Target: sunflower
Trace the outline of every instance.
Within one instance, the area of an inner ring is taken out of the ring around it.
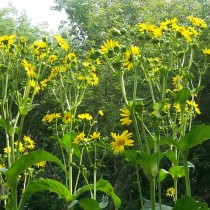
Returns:
[[[100,133],[101,132],[94,132],[92,133],[94,134],[90,135],[90,140],[95,140],[101,138]]]
[[[116,46],[117,47],[120,47],[121,46],[118,41],[115,41],[111,39],[109,40],[108,40],[102,45],[100,50],[102,54],[104,54],[108,53],[109,50],[114,50]]]
[[[24,136],[23,141],[24,139],[24,144],[25,148],[32,149],[36,148],[35,147],[35,142],[28,136]]]
[[[23,62],[21,64],[24,68],[28,77],[30,78],[34,78],[36,73],[35,74],[35,69],[34,65],[30,64],[32,63],[27,63],[29,62],[25,59],[21,61]]]
[[[172,187],[171,187],[167,189],[166,194],[167,197],[174,197],[175,193],[175,189]]]
[[[72,118],[73,117],[71,113],[69,112],[68,112],[64,114],[63,118],[63,122],[66,124],[68,124]]]
[[[122,119],[120,119],[121,125],[130,125],[132,121],[131,116],[131,114],[129,110],[125,108],[121,108],[123,109],[120,109],[121,112],[120,117],[121,115]]]
[[[84,132],[80,132],[82,133],[79,133],[76,137],[73,142],[74,144],[78,144],[83,141],[84,141],[85,137],[85,136]]]
[[[87,119],[85,120],[91,120],[94,118],[88,113],[82,113],[84,114],[79,114],[78,117],[79,118],[83,120]]]
[[[114,154],[120,153],[124,151],[124,147],[127,146],[132,146],[134,145],[134,141],[131,139],[130,138],[132,137],[133,133],[128,133],[128,130],[126,130],[120,135],[115,133],[111,133],[111,135],[114,140],[115,141],[111,142],[112,149]]]
[[[66,40],[61,37],[62,36],[56,35],[58,36],[54,36],[54,37],[57,41],[61,48],[67,51],[69,48],[69,46]]]
[[[43,167],[47,166],[46,165],[46,161],[42,161],[36,164],[36,165],[38,168]]]
[[[103,110],[99,110],[98,113],[100,116],[104,116]]]
[[[53,121],[53,120],[61,117],[60,113],[54,113],[50,114],[47,114],[43,117],[42,122],[49,122],[49,123]]]
[[[192,15],[187,18],[190,20],[190,21],[192,25],[197,26],[203,28],[207,28],[207,24],[206,23],[203,19],[194,17]]]
[[[134,63],[136,56],[140,55],[140,51],[139,47],[135,46],[130,46],[129,49],[126,50],[125,55],[125,59],[123,65],[123,66],[127,67],[128,70],[130,70],[134,67]]]

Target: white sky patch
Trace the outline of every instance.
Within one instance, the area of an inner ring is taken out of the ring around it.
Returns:
[[[65,12],[63,11],[60,12],[51,10],[50,7],[54,6],[54,0],[0,0],[0,8],[6,7],[11,3],[19,12],[20,13],[25,11],[27,16],[31,19],[31,23],[34,25],[38,25],[46,21],[49,25],[47,30],[50,31],[50,30],[54,30],[56,31],[59,25],[61,20],[67,20],[67,16]]]

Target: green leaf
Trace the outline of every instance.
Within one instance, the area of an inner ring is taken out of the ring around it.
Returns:
[[[173,166],[169,168],[169,171],[172,176],[172,177],[179,178],[186,176],[185,175],[185,171],[183,166]]]
[[[173,137],[160,137],[160,145],[165,145],[163,144],[172,145],[178,147],[179,145],[178,141],[173,139]]]
[[[163,181],[167,176],[169,173],[169,172],[164,169],[160,169],[159,172],[159,182]]]
[[[139,150],[126,150],[122,153],[125,158],[126,163],[131,166],[134,167],[138,165],[139,163],[140,158],[141,154],[141,151]]]
[[[105,193],[111,197],[114,203],[115,207],[116,210],[118,210],[119,209],[121,205],[121,201],[119,197],[115,194],[114,189],[109,182],[103,179],[99,179],[96,184],[96,187],[97,191],[101,191]],[[76,193],[76,196],[78,196],[82,194],[82,193],[90,190],[90,187],[92,191],[93,189],[94,185],[87,186],[89,185],[84,185],[83,187],[79,189]]]
[[[60,141],[58,142],[62,145],[61,146],[65,147],[67,151],[71,150],[73,148],[73,144],[72,143],[76,137],[77,135],[78,134],[74,131],[72,131],[69,133],[64,134]]]
[[[186,196],[184,196],[184,197],[178,200],[177,201],[175,207],[171,210],[208,210],[208,205],[206,203],[194,201],[192,197]]]
[[[105,196],[101,199],[103,200],[99,203],[100,209],[106,208],[109,203],[108,197],[106,196]]]
[[[40,180],[34,180],[29,183],[22,196],[20,205],[20,209],[22,209],[23,208],[25,203],[30,196],[35,193],[40,191],[47,190],[51,192],[53,192],[57,194],[67,202],[67,203],[72,201],[76,198],[75,197],[71,195],[69,191],[64,185],[57,181],[48,179],[44,179]]]
[[[5,175],[7,179],[8,185],[12,188],[16,186],[18,181],[18,176],[22,173],[27,169],[32,166],[42,161],[51,161],[55,162],[60,165],[63,170],[67,173],[68,173],[65,168],[62,162],[55,156],[48,152],[39,150],[41,151],[38,151],[32,152],[22,156],[14,163],[11,166],[5,173]]]
[[[0,126],[4,128],[5,132],[10,135],[11,134],[14,132],[14,128],[11,126],[9,121],[1,117],[0,118]]]
[[[202,125],[200,125],[195,127],[190,131],[179,141],[178,142],[178,147],[182,152],[186,151],[191,148],[200,144],[209,139],[210,139],[210,126]]]
[[[142,167],[145,174],[149,180],[152,179],[156,178],[157,174],[158,174],[158,170],[159,162],[162,157],[162,154],[156,153],[154,154],[142,154],[140,159],[140,163]]]
[[[79,201],[78,200],[74,200],[67,208],[69,210],[76,205]]]
[[[178,164],[178,160],[177,159],[174,151],[173,150],[169,150],[165,152],[164,155],[175,165],[177,165]]]
[[[78,201],[80,202],[78,202],[81,208],[85,210],[91,210],[89,209],[94,210],[99,210],[100,208],[100,207],[97,201],[93,199],[89,198],[85,198],[80,200]]]
[[[188,88],[184,88],[180,90],[177,94],[177,100],[180,104],[180,107],[182,111],[184,111],[186,103],[186,102],[190,96],[190,90]]]

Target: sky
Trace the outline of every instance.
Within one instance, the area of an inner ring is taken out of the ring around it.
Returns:
[[[8,6],[9,2],[17,9],[20,13],[25,11],[27,16],[31,19],[31,23],[34,25],[40,24],[41,23],[46,22],[50,25],[49,26],[47,30],[49,31],[53,30],[56,31],[58,27],[61,20],[67,20],[67,16],[64,11],[59,12],[50,10],[50,6],[54,6],[54,0],[0,0],[0,8]]]

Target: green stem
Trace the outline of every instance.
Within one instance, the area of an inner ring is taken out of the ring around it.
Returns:
[[[72,188],[73,190],[73,185],[72,187],[73,181],[73,176],[72,172],[73,174],[72,167],[73,153],[73,148],[70,152],[69,157],[69,189],[71,196],[73,192]]]
[[[26,116],[22,115],[20,117],[20,126],[18,134],[17,148],[17,152],[16,159],[19,159],[20,152],[19,151],[19,147],[21,139],[23,128],[24,121],[25,117]],[[14,145],[14,142],[13,143]]]
[[[123,75],[125,73],[121,72],[120,73],[120,84],[123,97],[126,105],[128,104],[126,93],[125,88],[124,80]]]
[[[137,178],[138,189],[139,193],[140,205],[142,210],[144,210],[143,199],[141,187],[140,177],[139,174],[138,168],[136,165],[135,170]]]
[[[177,189],[178,183],[178,182],[177,178],[174,178],[174,187],[175,191],[174,200],[175,204],[178,198],[178,195],[177,191],[178,187]]]
[[[156,201],[155,196],[156,196],[155,191],[155,179],[153,178],[151,179],[150,180],[150,189],[151,203],[151,210],[155,210],[155,205]]]
[[[190,180],[189,175],[189,171],[187,161],[187,153],[183,154],[182,155],[183,161],[185,173],[185,178],[186,190],[186,194],[187,196],[191,196]]]
[[[139,130],[137,119],[135,113],[132,113],[132,117],[135,131],[138,145],[140,150],[143,151],[143,147],[141,137]]]
[[[134,75],[134,83],[133,96],[133,101],[135,104],[136,99],[137,85],[137,68],[135,68]]]
[[[17,206],[18,208],[17,203],[17,182],[16,185],[12,188],[11,189],[11,199],[12,209],[10,210],[17,210]]]
[[[146,132],[144,123],[143,122],[143,111],[140,118],[141,126],[142,124],[141,128],[142,126],[142,133],[146,148],[147,153],[150,154],[150,151],[149,144],[148,144]]]
[[[76,180],[74,190],[74,195],[76,192],[78,183],[81,171],[81,168],[83,157],[84,148],[82,148],[80,158],[79,167],[80,165],[79,169]]]
[[[96,188],[97,174],[97,165],[96,160],[97,162],[97,155],[96,157],[97,153],[97,149],[95,141],[94,143],[94,184],[93,182],[94,186],[93,199],[96,200],[96,195],[97,189]]]
[[[93,199],[96,200],[96,195],[97,189],[96,188],[97,174],[97,169],[95,165],[94,167],[94,186]]]

